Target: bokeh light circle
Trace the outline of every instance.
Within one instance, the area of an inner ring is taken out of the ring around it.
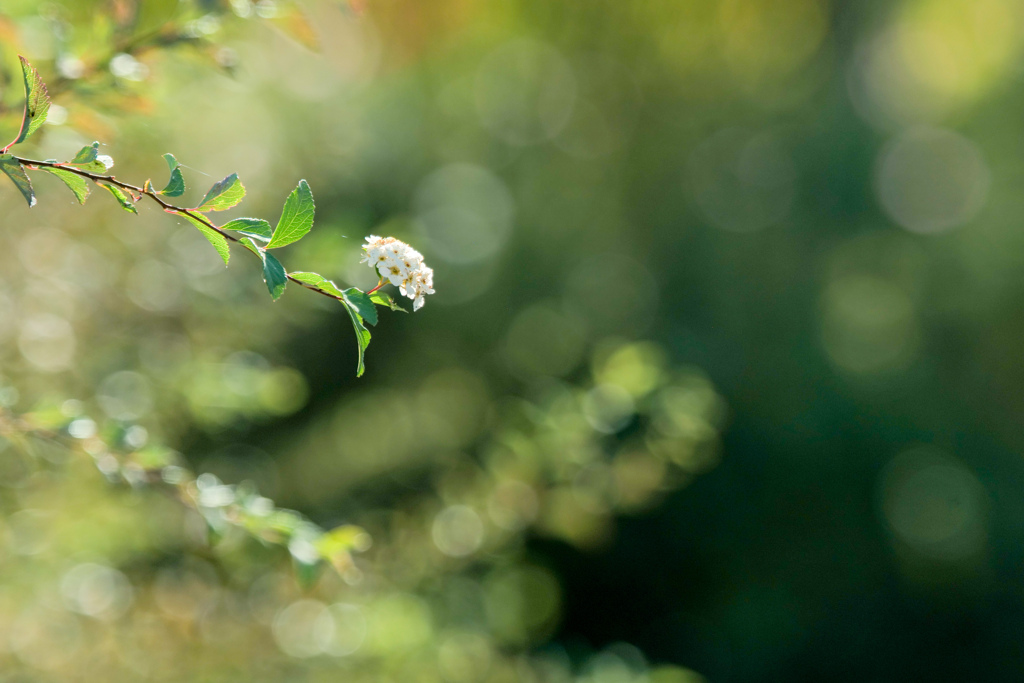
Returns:
[[[974,143],[953,131],[928,127],[919,127],[905,132],[889,143],[879,156],[875,180],[876,190],[883,209],[900,226],[914,233],[941,233],[964,224],[977,215],[985,204],[990,184],[990,173],[983,157]]]
[[[478,70],[476,81],[476,105],[481,122],[493,134],[507,143],[518,145],[536,144],[554,137],[565,127],[572,115],[577,95],[577,81],[572,69],[558,51],[540,42],[529,39],[518,39],[500,46],[485,59]]]
[[[423,180],[415,193],[414,206],[418,228],[427,241],[430,255],[457,264],[474,263],[492,256],[503,247],[509,236],[515,211],[514,201],[502,180],[483,166],[465,163],[456,163],[442,167]]]
[[[887,526],[901,546],[928,560],[961,561],[976,555],[984,547],[987,536],[987,500],[984,489],[974,473],[956,458],[930,448],[921,447],[907,451],[894,458],[882,472],[879,482],[880,511]]]

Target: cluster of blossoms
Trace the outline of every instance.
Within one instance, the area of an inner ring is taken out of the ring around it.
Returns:
[[[391,237],[382,237],[371,235],[365,238],[367,242],[363,245],[364,255],[361,261],[376,269],[381,278],[400,288],[402,294],[413,300],[413,309],[418,310],[424,305],[425,295],[434,293],[433,284],[433,270],[425,265],[421,254],[406,243]]]

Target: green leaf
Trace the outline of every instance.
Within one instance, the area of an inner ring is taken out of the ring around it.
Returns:
[[[315,562],[309,563],[292,553],[293,565],[296,579],[301,589],[305,591],[311,590],[315,585],[325,565],[321,562]]]
[[[219,211],[231,208],[241,202],[245,194],[245,190],[237,175],[233,173],[221,181],[213,185],[197,208],[196,211]]]
[[[176,158],[172,154],[166,153],[163,156],[169,167],[170,173],[170,178],[166,187],[158,193],[170,197],[177,197],[182,195],[185,190],[185,183]]]
[[[88,146],[82,148],[76,155],[73,160],[66,163],[78,167],[82,170],[92,173],[105,173],[113,164],[112,159],[108,156],[101,156],[98,154],[99,146],[99,142],[97,141]],[[103,161],[109,161],[109,164]]]
[[[183,213],[176,213],[180,216],[192,223],[207,239],[213,246],[221,257],[225,264],[228,265],[230,254],[228,242],[225,237],[189,214]]]
[[[365,539],[369,536],[362,528],[354,525],[343,525],[323,534],[313,542],[322,557],[329,560],[339,555],[347,555],[353,551],[357,551],[361,547],[365,548]]]
[[[84,204],[86,199],[91,192],[86,179],[69,171],[57,168],[40,166],[39,169],[60,178],[69,189],[74,193],[80,204]]]
[[[33,133],[45,122],[50,103],[46,87],[38,73],[24,57],[19,56],[22,67],[26,98],[22,124],[17,137],[10,145],[22,142]]]
[[[114,197],[125,210],[136,214],[138,213],[137,209],[129,197],[118,187],[104,183],[97,183],[102,187],[106,188]]]
[[[355,330],[357,340],[358,352],[357,377],[361,377],[365,371],[364,358],[366,349],[370,343],[371,335],[364,325],[362,319],[354,307],[345,300],[342,301],[345,309],[349,314]]]
[[[290,273],[293,278],[300,281],[318,288],[340,299],[344,299],[344,294],[336,285],[333,281],[327,279],[316,273],[299,271]]]
[[[282,264],[273,256],[266,252],[265,248],[258,247],[250,238],[245,238],[240,241],[244,246],[258,255],[263,263],[263,273],[264,281],[272,297],[276,301],[283,293],[287,284],[288,275]]]
[[[243,238],[239,243],[246,248],[258,256],[263,260],[264,254],[263,250],[258,246],[255,243],[252,239],[248,238]]]
[[[96,160],[98,155],[99,141],[94,141],[91,146],[83,147],[76,155],[70,163],[76,165],[88,164]]]
[[[21,163],[9,154],[0,154],[0,170],[8,176],[23,195],[27,201],[30,208],[36,205],[36,200],[30,179]]]
[[[355,309],[363,319],[371,325],[375,325],[378,321],[376,308],[370,298],[362,291],[355,287],[344,290],[345,301]]]
[[[237,218],[222,226],[223,229],[235,231],[252,238],[265,242],[270,240],[273,232],[270,224],[266,220],[253,218]]]
[[[287,283],[287,274],[282,264],[271,254],[264,252],[263,254],[264,266],[263,270],[264,280],[273,299],[276,300],[283,294]]]
[[[139,3],[135,12],[133,32],[136,39],[140,37],[149,38],[173,19],[179,8],[179,0],[146,0],[148,1]]]
[[[268,249],[282,247],[297,241],[309,232],[313,224],[315,209],[313,197],[310,187],[305,180],[300,180],[296,189],[291,192],[284,205],[281,217],[270,242],[267,246]]]
[[[408,313],[408,310],[397,303],[395,301],[390,295],[379,292],[370,295],[370,300],[377,305],[387,306],[391,311],[399,311]]]

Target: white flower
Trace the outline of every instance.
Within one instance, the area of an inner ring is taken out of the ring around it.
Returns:
[[[404,280],[409,277],[409,272],[401,263],[391,260],[379,265],[378,270],[381,276],[388,280],[392,285],[401,286]]]
[[[425,302],[425,295],[433,294],[433,270],[425,265],[422,254],[404,242],[391,237],[383,237],[371,235],[366,237],[366,242],[363,246],[364,254],[361,260],[377,271],[382,279],[399,288],[402,294],[413,301],[414,310],[421,308]]]
[[[360,262],[367,262],[373,267],[378,259],[383,253],[383,245],[380,244],[383,238],[374,235],[366,236],[367,243],[363,246],[364,254]]]
[[[430,267],[423,266],[418,273],[416,277],[416,286],[414,296],[410,296],[409,292],[405,292],[408,297],[414,299],[413,307],[414,311],[419,309],[425,304],[425,295],[434,293],[433,284],[433,271]]]
[[[422,287],[427,295],[435,293],[433,287],[433,269],[423,266],[420,270],[420,279]]]

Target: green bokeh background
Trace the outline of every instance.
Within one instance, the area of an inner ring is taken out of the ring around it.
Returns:
[[[334,680],[336,666],[357,680],[492,680],[691,681],[799,681],[1018,680],[1024,623],[1023,288],[1024,84],[1024,4],[1013,0],[915,0],[847,3],[822,0],[739,0],[608,2],[369,0],[364,8],[314,0],[301,5],[321,47],[301,46],[306,30],[285,3],[2,1],[3,131],[17,131],[21,92],[16,53],[37,64],[67,117],[22,147],[24,156],[64,158],[98,138],[122,179],[163,181],[168,150],[184,164],[191,201],[218,179],[238,171],[249,194],[234,216],[275,217],[298,178],[307,178],[318,200],[315,230],[281,257],[287,265],[368,289],[376,280],[357,259],[364,234],[394,235],[415,245],[434,269],[437,294],[415,315],[381,313],[361,380],[354,377],[355,345],[345,312],[295,287],[271,304],[252,258],[237,250],[228,270],[197,233],[147,205],[133,218],[99,195],[80,208],[54,178],[36,180],[39,206],[29,211],[12,187],[0,191],[0,363],[7,406],[22,412],[48,407],[145,432],[229,483],[253,479],[268,496],[328,527],[355,520],[383,550],[362,569],[404,592],[382,608],[406,618],[430,604],[437,624],[464,618],[409,595],[450,595],[449,574],[543,617],[522,636],[501,635],[501,618],[468,635],[409,636],[426,654],[412,665],[384,646],[360,665],[284,647],[283,665],[251,664],[283,641],[240,615],[233,646],[184,635],[207,679]],[[444,506],[463,505],[487,464],[520,410],[548,431],[530,436],[551,459],[546,517],[501,547],[454,560],[428,548],[416,555],[415,580],[392,570],[411,537],[430,547],[430,522]],[[656,485],[633,505],[621,484],[580,483],[580,424],[616,454],[645,438],[645,408],[607,420],[608,357],[632,348],[619,379],[627,385],[652,371],[664,386],[702,387],[710,456],[643,460]],[[231,590],[252,583],[266,557],[235,561],[180,541],[148,541],[124,552],[97,548],[112,531],[101,523],[69,557],[113,565],[141,587],[165,564],[204,560]],[[8,626],[6,657],[17,680],[69,680],[79,654],[50,666]],[[28,509],[68,506],[73,486],[45,481],[32,497],[13,492],[4,499],[7,517]],[[37,555],[8,551],[6,582],[45,593],[48,579],[33,574]],[[148,501],[147,539],[177,538],[180,510]],[[549,663],[534,669],[470,666],[488,650]],[[94,480],[80,505],[121,505]],[[164,664],[130,674],[164,681],[186,675]],[[146,43],[173,30],[190,38],[168,45]],[[540,607],[510,589],[538,585]],[[597,509],[576,494],[603,490]],[[396,618],[395,634],[419,629]]]

